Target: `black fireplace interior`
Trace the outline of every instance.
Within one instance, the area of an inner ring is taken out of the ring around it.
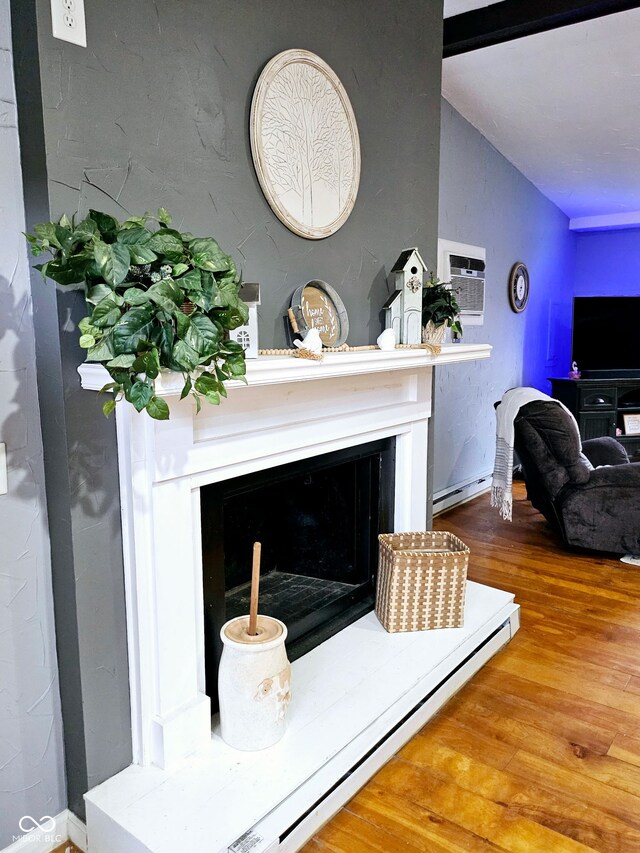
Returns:
[[[221,652],[220,629],[226,620],[248,613],[253,541],[262,543],[260,613],[281,619],[288,627],[287,652],[292,661],[373,608],[378,533],[393,531],[395,439],[384,439],[207,486],[201,489],[207,692],[217,706],[217,670]]]

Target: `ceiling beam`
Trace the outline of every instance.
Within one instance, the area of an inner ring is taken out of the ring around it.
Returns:
[[[504,1],[444,19],[443,48],[443,58],[449,57],[541,32],[627,10],[640,6],[639,0],[594,0],[590,3],[583,0],[509,0]]]

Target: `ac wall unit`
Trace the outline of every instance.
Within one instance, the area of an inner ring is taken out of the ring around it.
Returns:
[[[461,309],[460,314],[463,324],[472,325],[482,325],[484,318],[485,296],[485,270],[486,252],[484,248],[446,240],[438,239],[438,276],[442,281],[451,282],[451,288]]]

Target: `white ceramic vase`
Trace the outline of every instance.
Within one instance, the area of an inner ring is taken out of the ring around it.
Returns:
[[[223,646],[218,681],[222,740],[234,748],[247,751],[260,750],[275,744],[284,735],[287,721],[287,710],[290,699],[291,669],[285,650],[286,626],[275,618],[258,615],[258,636],[249,636],[248,631],[249,616],[243,616],[229,621],[220,629]]]

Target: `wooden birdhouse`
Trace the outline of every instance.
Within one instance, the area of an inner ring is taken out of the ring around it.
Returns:
[[[417,248],[408,248],[403,251],[394,265],[389,276],[389,283],[392,293],[384,306],[385,316],[385,327],[394,329],[397,343],[410,344],[419,344],[421,340],[422,318],[422,295],[424,278],[427,268],[419,253]]]
[[[239,295],[243,302],[247,305],[249,312],[249,318],[247,324],[241,326],[229,332],[229,337],[241,345],[245,353],[246,358],[258,358],[258,327],[257,310],[260,303],[260,285],[257,283],[243,283],[239,291]]]

